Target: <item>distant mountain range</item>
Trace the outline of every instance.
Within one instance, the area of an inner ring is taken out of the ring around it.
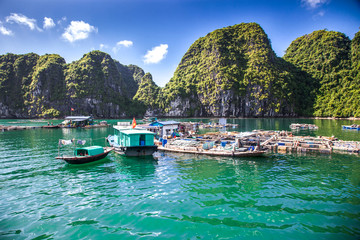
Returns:
[[[40,56],[34,53],[20,55],[10,54],[0,55],[0,118],[45,118],[62,117],[70,114],[73,108],[73,114],[92,115],[97,118],[117,118],[148,115],[175,117],[283,117],[310,116],[339,117],[360,117],[360,32],[351,40],[342,33],[324,30],[317,31],[298,38],[293,41],[282,58],[277,57],[264,30],[257,23],[244,23],[216,30],[199,39],[193,43],[183,57],[173,76],[163,89],[154,84],[150,73],[145,73],[140,67],[133,65],[125,66],[110,57],[106,52],[94,51],[84,55],[80,60],[67,64],[61,56],[54,54]]]

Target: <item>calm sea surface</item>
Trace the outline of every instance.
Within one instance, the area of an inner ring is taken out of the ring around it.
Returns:
[[[237,159],[163,153],[149,158],[128,158],[111,153],[107,158],[97,162],[79,166],[67,164],[61,160],[56,160],[59,139],[85,139],[90,144],[105,145],[104,138],[113,132],[111,127],[98,129],[40,129],[0,132],[0,239],[184,239],[360,239],[360,155],[323,155],[271,154],[261,158],[241,158]],[[227,122],[240,124],[238,128],[229,130],[246,131],[257,129],[288,130],[291,122],[313,123],[319,126],[319,130],[314,132],[298,132],[299,135],[334,136],[344,140],[360,140],[360,131],[342,131],[340,125],[360,122],[344,120],[286,119],[231,119]],[[36,126],[47,125],[47,121],[13,120],[0,120],[0,124]],[[205,122],[216,121],[209,119],[200,119]],[[62,121],[52,121],[56,124]]]

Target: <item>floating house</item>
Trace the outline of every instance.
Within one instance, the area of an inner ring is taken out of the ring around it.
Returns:
[[[62,127],[70,127],[68,128],[75,127],[84,127],[88,125],[93,125],[94,123],[94,121],[92,117],[90,116],[69,116],[67,117],[66,117],[64,122],[62,122]]]
[[[162,137],[167,136],[165,137],[171,136],[174,132],[178,132],[179,130],[180,122],[172,121],[155,121],[157,122],[150,123],[149,126],[155,127],[159,127],[159,133],[160,137]]]
[[[114,130],[114,135],[108,137],[109,144],[114,147],[116,152],[120,154],[124,154],[127,156],[141,156],[152,155],[157,149],[157,145],[154,144],[154,137],[155,133],[142,128],[136,127],[135,128],[119,126],[113,126]]]

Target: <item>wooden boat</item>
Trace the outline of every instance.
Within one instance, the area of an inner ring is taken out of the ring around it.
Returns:
[[[113,126],[114,130],[114,135],[107,138],[109,145],[114,147],[116,153],[123,154],[127,156],[144,156],[151,155],[157,150],[158,146],[154,144],[154,137],[155,133],[149,131],[142,128],[134,127],[134,128],[115,125]]]
[[[58,125],[46,125],[42,126],[42,128],[60,128],[60,126]]]
[[[61,159],[71,164],[81,164],[93,162],[104,158],[115,148],[111,147],[91,146],[87,147],[80,147],[75,149],[74,151],[74,155],[72,156],[59,156],[55,158],[57,159]]]
[[[306,129],[313,130],[317,130],[318,128],[319,127],[313,124],[303,124],[297,123],[293,123],[290,125],[290,129],[295,130],[308,130]]]
[[[220,146],[216,147],[210,144],[209,146],[205,147],[207,143],[204,144],[203,142],[200,143],[195,141],[179,140],[174,140],[168,143],[165,141],[162,145],[158,147],[158,150],[165,151],[181,153],[186,153],[204,155],[214,156],[237,157],[255,157],[264,155],[266,151],[256,150],[253,146],[249,147],[242,147],[236,148],[232,145],[234,147],[225,147],[225,145]]]
[[[342,129],[349,130],[360,130],[360,125],[352,124],[354,125],[342,125]]]

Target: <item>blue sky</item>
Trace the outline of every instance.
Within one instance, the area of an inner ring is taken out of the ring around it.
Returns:
[[[360,0],[0,0],[0,54],[12,53],[21,54],[32,52],[42,55],[48,53],[55,53],[64,57],[67,63],[78,60],[85,54],[93,50],[100,50],[109,54],[116,60],[125,65],[134,64],[151,73],[155,82],[162,87],[169,81],[185,53],[194,41],[217,29],[245,22],[256,22],[262,27],[270,39],[275,53],[281,57],[292,41],[299,37],[317,30],[325,29],[342,32],[352,39],[360,26]]]

